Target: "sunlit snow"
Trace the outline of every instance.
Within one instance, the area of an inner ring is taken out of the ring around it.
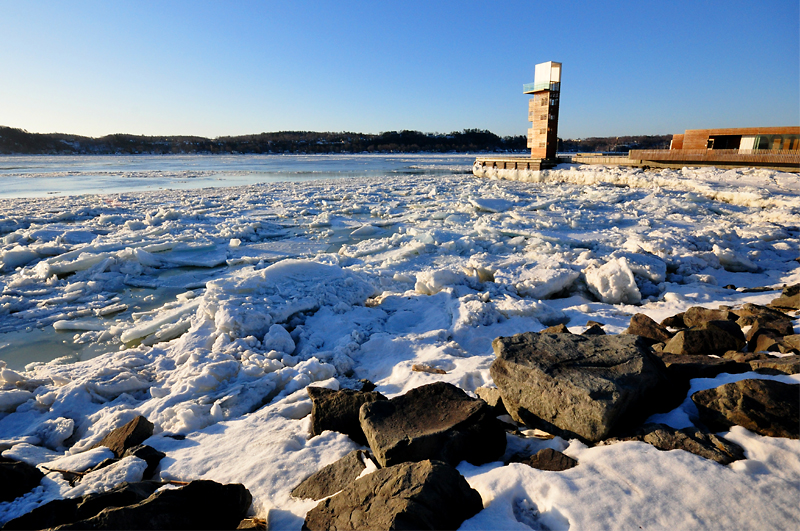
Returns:
[[[293,499],[288,492],[307,476],[359,446],[344,435],[330,432],[309,440],[309,386],[358,387],[357,379],[368,378],[389,398],[430,381],[448,381],[469,392],[491,383],[492,339],[563,323],[579,334],[590,320],[603,322],[608,333],[620,333],[638,311],[658,320],[690,307],[770,302],[780,291],[749,292],[741,289],[800,283],[800,179],[795,175],[768,170],[711,168],[655,171],[598,167],[562,166],[552,171],[498,173],[424,175],[406,174],[214,188],[3,200],[0,207],[0,374],[0,447],[7,456],[46,466],[76,458],[74,466],[87,467],[102,456],[84,453],[112,428],[143,414],[157,426],[148,444],[166,453],[159,477],[184,481],[199,478],[242,483],[254,494],[253,510],[275,529],[299,529],[313,502]],[[509,451],[552,446],[579,460],[580,466],[558,474],[500,462],[477,467],[462,463],[459,470],[482,495],[485,508],[461,529],[678,529],[791,528],[800,520],[800,445],[799,441],[762,437],[736,427],[725,436],[745,447],[748,459],[725,467],[683,451],[661,452],[641,442],[589,448],[574,440],[509,437]],[[144,462],[133,457],[86,476],[77,489],[54,472],[22,499],[0,505],[0,523],[55,498],[102,490],[117,482],[141,478]],[[689,402],[658,420],[681,427],[692,417]],[[766,376],[749,373],[702,382],[703,389],[735,379]],[[417,362],[445,370],[446,375],[410,371]],[[798,376],[780,376],[781,381],[800,382]]]

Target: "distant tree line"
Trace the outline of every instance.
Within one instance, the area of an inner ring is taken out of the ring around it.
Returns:
[[[315,153],[460,152],[513,152],[526,150],[526,137],[522,135],[501,137],[485,130],[471,129],[446,134],[411,131],[396,131],[373,134],[346,132],[328,132],[290,131],[237,136],[229,136],[212,139],[190,136],[144,136],[117,134],[96,138],[57,133],[46,134],[30,133],[23,130],[0,126],[0,154],[178,154],[185,153],[208,154]]]
[[[347,132],[327,132],[291,131],[220,137],[214,139],[192,136],[144,136],[117,134],[94,138],[61,133],[37,134],[14,128],[0,126],[0,154],[253,154],[276,153],[374,153],[457,152],[461,153],[484,152],[506,153],[527,151],[525,135],[501,137],[487,130],[471,129],[443,134],[404,130],[370,134]],[[626,151],[633,148],[650,149],[668,147],[671,135],[655,136],[636,136],[559,140],[559,151],[567,152]]]
[[[646,135],[611,137],[593,137],[581,139],[559,139],[558,152],[623,152],[627,153],[631,149],[669,149],[670,143],[673,135]]]

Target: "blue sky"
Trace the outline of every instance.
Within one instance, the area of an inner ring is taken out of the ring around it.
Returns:
[[[0,124],[38,132],[65,132],[94,136],[121,132],[151,135],[193,134],[210,137],[285,130],[350,131],[370,133],[406,129],[440,133],[478,127],[503,135],[526,134],[528,96],[522,94],[522,84],[533,81],[534,64],[550,60],[563,62],[560,136],[564,138],[637,134],[670,134],[693,128],[799,125],[800,121],[800,4],[797,0],[753,1],[589,2],[554,1],[462,2],[412,1],[396,2],[214,1],[74,1],[0,0]]]

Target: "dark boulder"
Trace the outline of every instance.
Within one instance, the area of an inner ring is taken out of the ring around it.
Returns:
[[[750,366],[746,361],[734,358],[722,357],[714,357],[700,354],[692,355],[674,354],[663,352],[654,352],[655,355],[661,359],[670,375],[677,381],[688,384],[689,379],[700,378],[713,378],[722,373],[734,374],[747,372],[751,370]]]
[[[645,314],[638,313],[632,317],[628,328],[623,332],[624,334],[637,335],[646,338],[654,343],[665,343],[671,339],[673,334]]]
[[[163,485],[162,483],[145,481],[146,482],[124,483],[102,493],[89,494],[78,498],[54,500],[34,509],[30,512],[6,523],[3,529],[35,530],[51,528],[91,518],[99,513],[107,507],[120,507],[132,505],[140,502],[147,498]]]
[[[797,284],[785,287],[782,291],[781,296],[770,302],[768,306],[784,310],[796,310],[800,309],[800,284]]]
[[[787,345],[793,350],[800,351],[800,334],[794,334],[788,335],[783,337],[783,342]]]
[[[701,325],[708,322],[715,321],[736,321],[739,316],[729,309],[725,308],[721,308],[716,310],[700,307],[691,307],[683,313],[683,321],[685,326],[689,328]]]
[[[507,413],[504,405],[502,401],[502,397],[500,391],[495,387],[480,387],[475,390],[476,395],[487,403],[493,409],[495,416],[503,415]]]
[[[711,431],[724,431],[735,425],[740,425],[753,432],[768,436],[794,438],[800,438],[800,384],[788,384],[772,380],[747,379],[694,393],[691,398],[698,410],[700,419]]]
[[[292,496],[299,498],[307,498],[318,500],[332,495],[350,485],[366,468],[365,459],[369,459],[368,454],[361,450],[354,450],[339,460],[328,465],[314,474],[307,478],[291,491]]]
[[[662,424],[646,424],[629,436],[611,439],[602,442],[601,444],[610,444],[623,441],[640,441],[650,444],[660,450],[667,451],[679,449],[686,451],[716,462],[725,465],[737,460],[745,459],[744,449],[740,446],[717,435],[703,432],[695,428],[688,428],[678,429]]]
[[[245,516],[252,502],[252,498],[248,490],[241,484],[231,484],[225,485],[206,480],[196,480],[183,487],[158,491],[140,502],[122,507],[109,506],[90,518],[81,520],[59,527],[59,529],[234,529]]]
[[[160,462],[167,455],[147,445],[139,445],[128,449],[123,453],[123,457],[134,456],[144,460],[148,464],[143,474],[143,479],[150,479],[157,469]]]
[[[375,390],[376,389],[376,385],[374,383],[367,379],[360,379],[359,381],[362,385],[360,390],[363,392],[370,392]]]
[[[748,350],[752,352],[780,352],[780,346],[783,345],[783,336],[771,329],[760,329],[752,336],[748,342]]]
[[[679,329],[688,328],[684,320],[684,312],[665,318],[660,324],[661,326],[666,327]]]
[[[598,324],[593,324],[590,326],[580,335],[588,336],[605,335],[606,333],[602,327]]]
[[[323,501],[307,514],[303,528],[311,531],[326,530],[449,530],[458,529],[465,520],[473,516],[483,509],[481,497],[454,468],[441,462],[427,460],[417,463],[405,463],[381,469],[358,480],[339,493]]]
[[[793,326],[792,321],[785,313],[763,306],[747,303],[740,309],[735,311],[738,316],[737,324],[741,327],[751,326],[745,338],[749,341],[759,330],[773,330],[782,336],[793,334]]]
[[[703,354],[708,355],[720,355],[731,350],[741,350],[745,344],[744,335],[738,325],[732,321],[709,321],[694,327],[680,331],[671,339],[666,344],[663,351],[674,354],[689,355]]]
[[[455,465],[464,460],[476,465],[490,462],[500,457],[505,451],[506,437],[503,425],[496,418],[493,409],[482,400],[470,397],[462,390],[448,383],[438,382],[413,389],[402,395],[387,401],[377,401],[364,404],[361,409],[360,416],[361,425],[376,459],[384,467],[404,462],[434,459]]]
[[[312,401],[311,424],[311,435],[316,436],[327,430],[343,433],[359,444],[366,445],[367,441],[362,430],[359,420],[359,410],[363,404],[376,401],[385,401],[386,397],[377,392],[368,392],[345,389],[339,391],[318,387],[307,387],[308,393]]]
[[[543,334],[556,333],[567,333],[567,334],[571,333],[566,325],[564,323],[548,327],[539,332]]]
[[[800,355],[792,355],[783,357],[772,357],[756,360],[751,360],[749,364],[752,370],[759,373],[776,375],[783,374],[796,374],[800,373]]]
[[[37,487],[44,475],[40,470],[33,466],[26,463],[5,458],[0,458],[0,502],[9,502]]]
[[[663,363],[652,354],[644,339],[634,335],[581,336],[577,335],[524,333],[509,337],[501,337],[494,340],[493,347],[497,356],[490,369],[491,376],[501,392],[506,408],[514,419],[531,427],[567,437],[578,437],[586,441],[594,442],[607,438],[616,430],[626,428],[656,410],[663,410],[671,385]]]
[[[562,471],[570,469],[578,465],[578,461],[556,450],[545,448],[532,455],[526,457],[518,455],[512,457],[511,462],[518,462],[529,466],[536,469],[548,471]]]
[[[127,449],[140,445],[147,439],[153,435],[154,425],[144,417],[140,415],[124,425],[111,431],[98,443],[92,447],[105,446],[112,450],[117,458],[121,458]]]

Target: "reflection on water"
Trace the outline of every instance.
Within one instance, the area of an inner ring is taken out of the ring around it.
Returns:
[[[107,351],[108,347],[100,344],[80,345],[73,342],[74,331],[66,332],[59,332],[50,327],[39,329],[24,330],[0,334],[0,359],[6,362],[9,369],[20,371],[31,362],[48,362],[62,357],[65,364],[92,358]]]
[[[45,363],[61,358],[60,362],[69,363],[87,360],[108,352],[118,350],[120,346],[119,343],[98,343],[90,341],[82,343],[75,340],[84,331],[56,331],[51,325],[40,328],[32,328],[0,334],[0,359],[6,362],[8,368],[14,370],[24,370],[27,364],[41,362]],[[174,300],[176,295],[187,290],[182,287],[159,287],[158,289],[132,288],[118,294],[120,301],[129,307],[126,311],[104,318],[97,319],[112,326],[117,322],[131,322],[131,313],[149,311],[160,307],[167,302]],[[170,269],[169,274],[173,275],[178,271]]]

